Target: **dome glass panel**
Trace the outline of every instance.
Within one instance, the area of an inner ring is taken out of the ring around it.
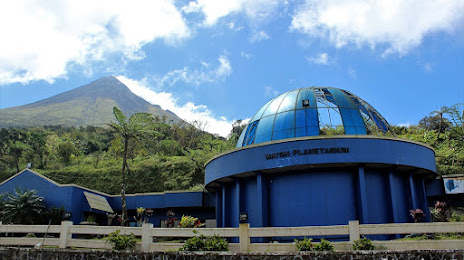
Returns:
[[[371,134],[393,135],[387,122],[375,109],[362,99],[347,91],[330,87],[308,87],[294,90],[284,93],[266,103],[253,117],[243,131],[236,146],[239,147],[271,141],[279,140],[297,137],[328,135],[367,135]]]

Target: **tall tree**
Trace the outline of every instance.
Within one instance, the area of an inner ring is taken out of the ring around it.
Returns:
[[[446,114],[448,114],[451,119],[453,126],[451,130],[451,132],[455,137],[461,141],[464,141],[464,103],[459,103],[450,107],[446,107]]]
[[[121,110],[116,107],[113,108],[113,113],[117,121],[116,123],[112,122],[109,126],[116,132],[116,135],[122,137],[124,145],[123,153],[122,172],[121,194],[122,208],[122,225],[127,225],[128,219],[126,204],[126,192],[127,176],[129,172],[129,168],[127,162],[129,145],[129,141],[132,140],[140,141],[141,137],[148,133],[154,133],[154,120],[151,114],[147,113],[136,113],[132,115],[128,120]]]
[[[442,130],[442,128],[444,124],[444,120],[445,120],[443,116],[447,111],[447,107],[442,107],[438,110],[433,111],[432,110],[431,115],[434,115],[438,117],[439,121],[438,131],[437,140],[440,140],[440,134]]]

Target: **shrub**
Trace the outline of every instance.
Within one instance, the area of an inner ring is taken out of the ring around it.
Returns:
[[[445,202],[436,201],[434,208],[431,212],[431,213],[434,218],[434,220],[441,222],[445,222],[448,220],[449,212],[449,208],[447,203]]]
[[[322,238],[320,242],[320,243],[314,245],[314,251],[334,251],[334,247],[331,243],[331,242]]]
[[[354,241],[353,248],[353,250],[375,250],[375,246],[373,245],[371,240],[365,237],[362,238],[358,240]]]
[[[228,242],[223,238],[216,236],[218,235],[210,236],[206,236],[202,235],[200,236],[195,236],[187,240],[183,247],[178,250],[183,251],[228,251]]]
[[[195,228],[204,226],[204,224],[200,223],[200,221],[196,218],[191,216],[185,215],[183,215],[179,223],[179,227],[182,228]]]
[[[136,241],[134,234],[126,235],[122,235],[120,234],[120,230],[116,230],[116,231],[111,233],[105,238],[112,246],[114,250],[121,250],[130,249],[135,247]]]
[[[464,222],[464,214],[453,213],[449,219],[450,222]]]
[[[304,239],[300,241],[296,239],[295,240],[298,251],[312,251],[313,249],[312,239],[304,238]]]

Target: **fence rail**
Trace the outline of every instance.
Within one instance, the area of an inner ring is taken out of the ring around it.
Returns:
[[[74,225],[68,221],[63,221],[61,225],[4,225],[0,224],[0,246],[34,246],[40,243],[44,246],[56,246],[60,248],[73,247],[107,249],[111,249],[111,245],[104,240],[86,239],[81,236],[105,236],[119,229],[122,234],[133,234],[142,240],[136,244],[136,250],[147,251],[165,251],[174,250],[182,247],[183,243],[167,243],[153,242],[155,237],[168,237],[185,238],[192,237],[195,229],[196,235],[217,235],[223,237],[238,237],[239,243],[229,243],[229,250],[245,252],[250,251],[295,251],[296,249],[293,243],[251,243],[251,238],[294,237],[322,237],[339,236],[349,238],[349,241],[333,243],[337,250],[350,250],[352,243],[363,235],[383,235],[421,233],[464,233],[464,222],[407,223],[381,224],[364,224],[360,225],[358,221],[350,221],[348,225],[326,226],[292,227],[274,227],[250,228],[248,224],[242,224],[237,228],[153,228],[153,224],[145,223],[140,227],[94,226]],[[464,240],[433,240],[419,241],[392,240],[388,241],[374,241],[374,245],[381,245],[390,250],[413,249],[464,249]],[[47,234],[53,236],[44,238],[26,237],[27,232],[43,235]],[[23,237],[11,237],[7,234],[19,235]]]

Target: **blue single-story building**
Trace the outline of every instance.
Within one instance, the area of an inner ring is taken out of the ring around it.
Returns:
[[[74,224],[78,224],[87,220],[90,214],[98,224],[107,225],[107,215],[117,212],[121,212],[121,195],[111,195],[79,186],[74,184],[60,184],[30,169],[25,169],[6,180],[0,183],[0,193],[14,193],[16,188],[34,190],[43,198],[47,208],[54,207],[64,207],[65,211],[71,213],[71,220]],[[169,210],[173,211],[178,219],[183,215],[190,215],[198,218],[204,221],[209,220],[208,224],[214,226],[214,202],[208,194],[204,192],[178,191],[174,192],[130,194],[126,194],[126,200],[129,217],[132,225],[135,225],[136,209],[140,207],[153,210],[153,214],[149,217],[148,222],[153,223],[155,227],[161,227],[167,218],[166,214]],[[112,223],[117,224],[116,218]]]

